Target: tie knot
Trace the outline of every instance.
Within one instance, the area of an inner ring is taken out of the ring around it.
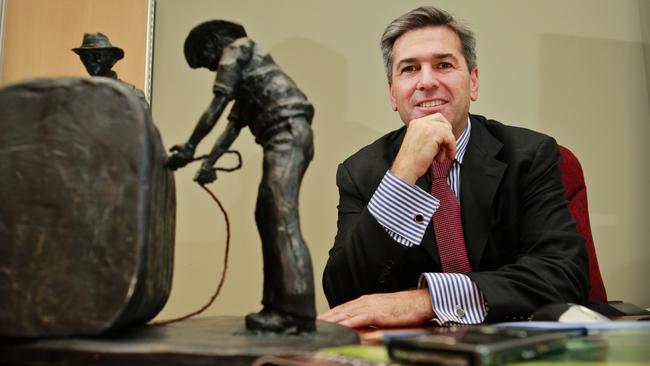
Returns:
[[[438,161],[434,161],[432,165],[433,177],[435,179],[442,178],[446,178],[448,175],[450,170],[453,163],[453,160],[446,159],[441,163],[436,162]]]

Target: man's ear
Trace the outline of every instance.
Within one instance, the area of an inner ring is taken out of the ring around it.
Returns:
[[[474,67],[470,74],[470,97],[471,101],[475,101],[478,99],[479,83],[479,72],[477,67]]]
[[[391,105],[393,111],[397,111],[397,105],[396,98],[394,94],[395,93],[393,88],[392,85],[391,81],[388,81],[388,88]]]

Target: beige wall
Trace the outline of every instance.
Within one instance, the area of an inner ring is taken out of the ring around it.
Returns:
[[[447,1],[435,3],[469,22],[477,34],[481,87],[479,101],[472,106],[472,112],[551,134],[577,154],[583,164],[589,192],[592,227],[603,276],[611,299],[623,299],[650,308],[650,261],[648,217],[650,170],[647,162],[650,112],[648,100],[648,61],[644,58],[643,33],[647,44],[648,15],[638,16],[646,0],[543,0]],[[201,21],[218,18],[236,20],[244,24],[251,38],[270,51],[276,60],[297,82],[317,107],[314,121],[316,156],[306,175],[301,194],[302,229],[313,256],[319,313],[327,308],[319,281],[335,233],[337,193],[334,182],[336,165],[348,155],[401,123],[389,106],[377,42],[385,25],[393,18],[421,4],[415,1],[311,1],[195,0],[191,1],[157,0],[154,64],[153,116],[167,147],[186,140],[200,114],[210,102],[213,74],[206,70],[191,70],[183,60],[182,45],[189,30]],[[158,318],[165,318],[191,311],[206,302],[218,282],[226,233],[218,208],[192,180],[197,163],[177,173],[178,217],[174,286],[169,303]],[[260,244],[253,218],[256,189],[260,178],[262,153],[247,130],[233,146],[245,156],[242,171],[221,174],[212,188],[223,201],[232,221],[232,243],[230,268],[222,294],[207,314],[243,314],[260,309],[262,268]],[[223,126],[223,121],[197,150],[206,153]]]

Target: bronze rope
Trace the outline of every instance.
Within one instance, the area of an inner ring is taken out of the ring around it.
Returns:
[[[223,214],[223,217],[226,222],[226,248],[223,260],[223,269],[221,272],[221,278],[214,293],[208,302],[199,309],[185,315],[170,319],[160,320],[149,322],[149,325],[160,326],[178,322],[200,314],[210,307],[221,291],[221,289],[226,278],[226,272],[228,269],[228,255],[230,251],[230,219],[228,219],[228,214],[216,195],[209,189],[205,185],[201,184],[201,186],[219,206],[219,208]],[[232,153],[236,154],[239,160],[239,164],[234,168],[215,168],[216,170],[227,171],[232,171],[241,168],[241,156],[239,152],[233,151]],[[199,157],[197,160],[203,157]]]

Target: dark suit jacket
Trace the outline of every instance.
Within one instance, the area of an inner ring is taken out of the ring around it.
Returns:
[[[488,305],[487,322],[521,319],[527,317],[542,305],[554,302],[585,303],[588,292],[588,259],[583,238],[578,234],[563,197],[564,190],[558,165],[559,153],[556,142],[548,136],[526,129],[507,126],[481,116],[471,115],[472,131],[461,170],[461,192],[460,197],[463,225],[468,254],[473,271],[468,275],[482,290]],[[431,222],[419,246],[407,247],[394,242],[368,211],[367,204],[397,154],[405,133],[404,127],[384,136],[347,159],[338,167],[337,176],[340,198],[338,209],[338,231],[323,275],[323,287],[331,307],[369,293],[396,291],[415,287],[422,272],[442,272]],[[417,180],[417,186],[429,191],[431,179],[430,173]]]

